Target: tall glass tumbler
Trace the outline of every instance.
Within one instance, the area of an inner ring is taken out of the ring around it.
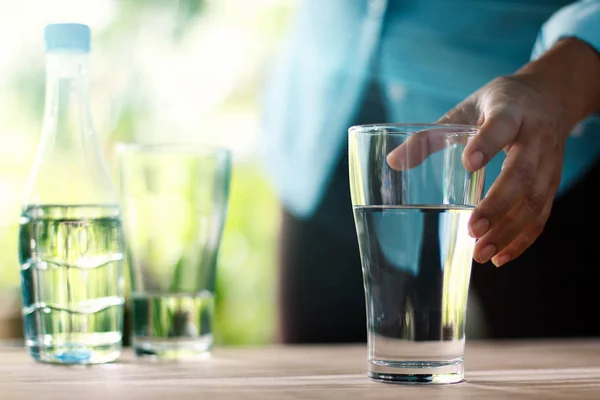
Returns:
[[[217,258],[219,250],[229,197],[231,158],[229,150],[205,148],[192,145],[139,145],[123,144],[118,147],[120,185],[131,287],[131,313],[132,345],[136,354],[161,359],[183,359],[196,358],[210,355],[213,342],[212,330]]]
[[[463,361],[465,338],[465,321],[470,273],[475,240],[468,234],[468,222],[473,209],[482,197],[484,185],[484,169],[469,173],[462,165],[462,154],[468,140],[476,134],[478,128],[472,126],[392,124],[357,126],[349,128],[349,169],[352,201],[363,272],[367,317],[368,345],[368,376],[374,380],[397,383],[456,383],[464,379]]]

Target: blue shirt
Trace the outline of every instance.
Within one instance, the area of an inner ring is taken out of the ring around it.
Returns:
[[[305,0],[300,5],[288,39],[270,73],[263,105],[263,149],[268,173],[281,200],[297,217],[308,217],[313,213],[321,198],[340,154],[346,144],[347,131],[360,106],[367,85],[375,77],[382,87],[390,119],[394,122],[433,122],[474,91],[496,77],[511,74],[530,60],[538,57],[562,37],[578,37],[600,51],[600,0],[565,1],[561,0],[388,0]],[[565,192],[590,166],[600,154],[600,117],[590,117],[579,125],[568,140],[559,195]],[[504,157],[502,152],[488,164],[486,171],[486,190],[498,174]]]

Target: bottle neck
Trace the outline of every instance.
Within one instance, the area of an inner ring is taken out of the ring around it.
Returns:
[[[98,144],[92,123],[89,93],[89,71],[88,54],[80,52],[51,52],[46,54],[46,91],[44,119],[39,147],[27,191],[26,200],[28,204],[114,204],[116,200],[115,192]]]
[[[65,52],[52,52],[46,53],[46,65],[47,83],[51,84],[53,79],[62,79],[87,80],[89,69],[88,53],[84,52]]]
[[[85,146],[85,135],[93,135],[89,102],[89,69],[88,54],[79,52],[54,52],[46,54],[46,92],[44,122],[43,135],[58,135],[58,145],[66,150],[76,150],[71,147]]]

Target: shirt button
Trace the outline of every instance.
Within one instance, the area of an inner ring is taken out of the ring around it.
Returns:
[[[390,97],[392,101],[397,102],[404,100],[407,94],[407,90],[405,86],[399,83],[393,83],[388,86],[388,92]]]

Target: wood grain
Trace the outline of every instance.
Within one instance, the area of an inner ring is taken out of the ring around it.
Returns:
[[[283,399],[444,399],[600,399],[600,339],[571,341],[512,341],[496,342],[472,341],[467,343],[466,359],[466,381],[459,384],[440,386],[413,386],[385,384],[371,381],[366,377],[365,345],[312,346],[280,346],[233,348],[216,348],[210,360],[176,363],[149,362],[136,359],[128,349],[117,363],[93,366],[59,366],[35,363],[21,346],[6,342],[0,346],[0,400],[39,399],[101,399],[105,400],[138,399]]]

